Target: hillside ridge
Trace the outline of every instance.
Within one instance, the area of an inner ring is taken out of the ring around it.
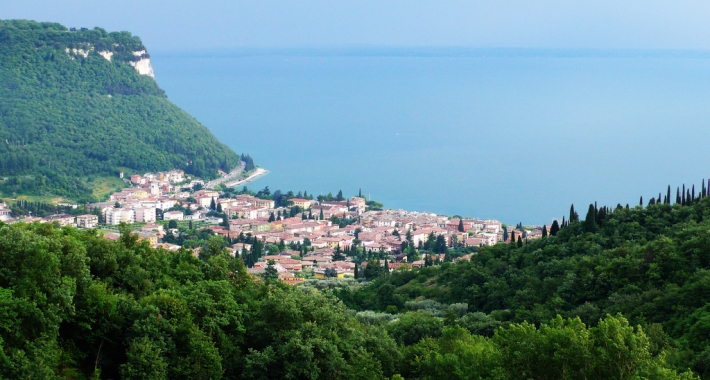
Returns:
[[[126,173],[169,170],[175,168],[206,179],[217,178],[219,169],[228,172],[240,164],[239,155],[216,139],[207,128],[170,101],[155,80],[148,51],[139,38],[128,32],[108,32],[103,29],[69,29],[57,23],[44,23],[22,20],[0,20],[0,193],[6,197],[18,194],[57,195],[79,200],[93,200],[92,183],[101,178]]]

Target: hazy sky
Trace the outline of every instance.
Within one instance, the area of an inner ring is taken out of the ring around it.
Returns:
[[[710,1],[606,0],[585,1],[561,0],[513,1],[509,0],[481,1],[435,1],[401,0],[396,1],[308,0],[295,1],[269,0],[236,1],[232,0],[199,1],[175,0],[168,1],[132,0],[111,1],[81,0],[0,0],[0,19],[19,18],[59,22],[67,26],[88,27],[100,26],[110,31],[127,30],[141,37],[149,49],[158,50],[251,47],[280,47],[353,45],[502,47],[591,48],[710,49]]]

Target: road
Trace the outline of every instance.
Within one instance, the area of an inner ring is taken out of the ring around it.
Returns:
[[[245,166],[245,162],[242,161],[240,165],[229,173],[224,176],[208,182],[205,186],[206,189],[214,189],[218,185],[226,181],[231,180],[240,175],[243,170]]]

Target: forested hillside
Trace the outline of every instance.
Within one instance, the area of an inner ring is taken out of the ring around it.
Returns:
[[[0,22],[0,190],[7,195],[11,193],[54,194],[77,198],[90,198],[90,188],[83,180],[88,176],[117,176],[120,170],[144,172],[179,168],[204,178],[216,177],[218,168],[227,171],[239,165],[239,156],[214,138],[207,128],[169,101],[151,76],[139,74],[134,65],[141,65],[145,71],[149,56],[140,39],[127,32],[107,32],[99,27],[92,30],[70,30],[58,24],[15,20]]]
[[[35,223],[6,225],[0,224],[0,378],[13,379],[347,379],[510,379],[693,379],[690,373],[679,374],[666,363],[666,352],[672,344],[663,340],[661,331],[630,326],[622,316],[607,316],[590,329],[578,319],[563,320],[560,316],[540,326],[511,323],[494,331],[472,332],[453,315],[437,318],[424,311],[405,314],[387,324],[363,323],[328,291],[285,285],[266,275],[262,280],[246,274],[242,261],[225,253],[222,237],[213,237],[197,259],[190,251],[169,252],[150,248],[147,242],[141,242],[124,227],[119,241],[108,241],[93,231]],[[474,312],[463,317],[472,326],[483,319]]]
[[[358,310],[396,311],[411,319],[416,317],[420,326],[430,326],[435,316],[449,317],[450,323],[476,334],[492,336],[498,327],[525,321],[538,325],[549,321],[559,315],[565,318],[578,318],[589,326],[597,326],[605,315],[623,315],[633,325],[640,325],[654,342],[655,349],[664,351],[665,360],[677,369],[691,368],[705,378],[710,378],[710,201],[705,190],[698,196],[688,190],[671,205],[670,189],[664,200],[659,197],[646,206],[606,208],[590,205],[583,220],[572,210],[568,222],[552,235],[520,244],[502,244],[482,248],[468,260],[415,270],[395,271],[359,289],[339,289],[336,294],[351,308]],[[418,332],[419,336],[440,336],[441,327]],[[370,319],[386,319],[383,314],[369,314]],[[470,313],[453,313],[462,307]]]

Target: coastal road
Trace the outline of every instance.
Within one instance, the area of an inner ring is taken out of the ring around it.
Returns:
[[[208,182],[205,186],[206,189],[214,189],[218,185],[224,182],[234,179],[241,174],[245,167],[245,163],[246,162],[242,161],[239,166],[226,175]]]

